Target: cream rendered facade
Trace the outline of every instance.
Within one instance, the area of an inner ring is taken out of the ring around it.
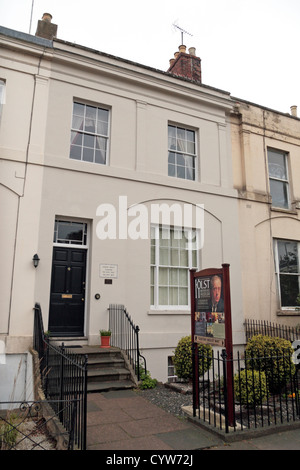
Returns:
[[[261,320],[293,327],[300,324],[300,312],[295,301],[299,290],[299,259],[297,251],[300,239],[300,182],[299,178],[300,170],[300,121],[291,108],[291,114],[283,114],[243,100],[235,100],[236,104],[231,119],[234,186],[239,192],[239,225],[242,260],[243,310],[246,319]],[[277,196],[276,192],[272,194],[272,172],[275,168],[270,166],[270,152],[282,159],[277,161],[277,168],[282,171],[285,162],[284,177],[275,173],[274,178],[279,186],[283,184],[285,188],[281,195],[281,201],[274,201],[272,196]],[[285,278],[294,279],[295,290],[291,301],[285,303],[282,290],[284,285],[279,279],[279,263],[282,267],[280,271]],[[285,253],[277,253],[277,242],[284,244]],[[287,266],[285,258],[288,252],[290,266]],[[280,161],[284,163],[280,169]],[[288,251],[292,247],[294,252]]]
[[[99,329],[108,327],[108,308],[110,304],[124,304],[140,330],[140,345],[152,377],[166,382],[168,361],[181,337],[191,333],[190,307],[152,308],[150,295],[151,237],[135,239],[129,237],[101,240],[97,231],[100,219],[98,206],[109,204],[119,210],[120,198],[127,203],[127,209],[139,203],[151,211],[151,204],[204,206],[204,245],[197,251],[198,269],[221,267],[222,263],[230,263],[231,296],[234,345],[244,344],[244,294],[248,300],[247,290],[242,290],[240,247],[240,217],[244,217],[238,190],[239,154],[232,165],[231,117],[235,106],[228,93],[173,76],[169,74],[56,39],[52,41],[0,28],[1,53],[0,79],[6,91],[1,110],[0,137],[1,178],[0,191],[2,216],[1,245],[1,295],[0,338],[7,354],[24,353],[32,344],[33,308],[37,301],[41,305],[45,329],[48,329],[53,253],[53,239],[55,219],[87,223],[87,241],[84,247],[87,253],[84,328],[82,337],[77,339],[92,345],[99,344]],[[108,159],[106,165],[74,160],[69,157],[73,102],[105,107],[109,112]],[[191,129],[195,132],[197,154],[194,181],[168,176],[168,124]],[[101,265],[117,266],[117,274],[108,285],[100,274]],[[33,267],[32,258],[36,252],[40,259],[38,267]],[[153,220],[148,219],[148,234]]]

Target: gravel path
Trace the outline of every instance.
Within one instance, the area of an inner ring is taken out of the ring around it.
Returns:
[[[162,408],[166,411],[180,417],[186,417],[181,408],[183,406],[192,406],[192,395],[190,391],[186,391],[186,387],[183,386],[176,391],[176,390],[165,386],[159,383],[154,389],[150,389],[142,390],[138,391],[144,398],[150,401],[154,404]]]
[[[283,399],[281,405],[277,402],[273,408],[273,403],[270,402],[268,407],[257,407],[255,413],[242,406],[242,416],[240,406],[236,406],[235,413],[237,424],[242,423],[243,427],[257,428],[256,427],[272,425],[291,422],[295,419],[296,409],[295,411],[296,404],[290,400],[287,405]],[[182,406],[192,406],[193,401],[191,388],[187,385],[181,384],[169,384],[171,388],[162,384],[158,384],[156,388],[147,390],[139,390],[138,392],[146,399],[150,401],[154,404],[162,408],[166,411],[175,415],[181,418],[187,418],[187,416],[181,409]]]

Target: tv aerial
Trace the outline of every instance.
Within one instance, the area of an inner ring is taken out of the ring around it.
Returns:
[[[186,34],[190,36],[192,36],[194,35],[190,33],[179,26],[175,23],[173,23],[173,28],[179,30],[181,33],[181,43],[183,46],[183,35]]]

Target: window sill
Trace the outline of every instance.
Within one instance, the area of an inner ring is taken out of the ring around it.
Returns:
[[[284,309],[284,308],[277,311],[277,316],[300,316],[300,309]]]
[[[190,315],[192,311],[188,310],[177,310],[167,309],[169,310],[163,309],[162,310],[156,309],[152,309],[147,312],[148,315]]]
[[[287,209],[281,208],[271,207],[271,211],[277,212],[285,214],[297,215],[298,214],[297,210]]]

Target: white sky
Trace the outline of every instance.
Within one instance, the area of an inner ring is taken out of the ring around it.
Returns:
[[[188,47],[196,47],[196,53],[202,60],[202,83],[230,92],[233,96],[289,114],[291,105],[296,105],[300,108],[300,62],[299,45],[300,23],[300,0],[149,0],[148,2],[140,0],[34,0],[31,33],[35,34],[38,20],[42,18],[43,13],[48,12],[53,16],[52,22],[58,25],[58,38],[85,46],[164,71],[168,69],[169,63],[181,42],[181,33],[171,26],[175,23],[193,35],[184,35],[184,44]],[[29,33],[32,4],[32,0],[0,0],[0,25],[23,32]]]

